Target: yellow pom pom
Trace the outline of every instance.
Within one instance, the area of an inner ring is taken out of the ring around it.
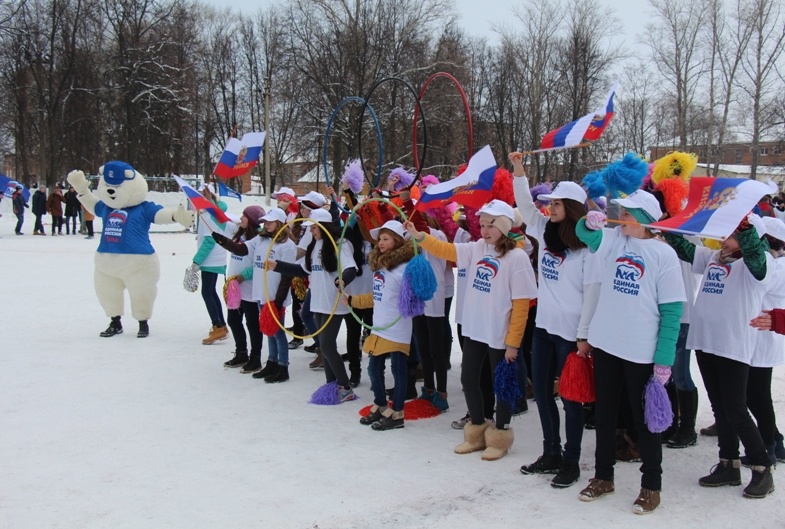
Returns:
[[[674,151],[655,161],[651,176],[653,183],[658,184],[663,180],[671,178],[677,178],[687,181],[697,165],[698,161],[697,155],[680,151]]]

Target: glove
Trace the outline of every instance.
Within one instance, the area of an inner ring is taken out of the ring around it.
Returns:
[[[85,194],[89,192],[89,184],[87,180],[83,171],[75,170],[70,172],[67,176],[67,181],[72,185],[79,195]]]
[[[605,214],[599,211],[589,211],[586,216],[585,224],[588,229],[594,231],[602,229],[604,227],[607,218]]]
[[[739,225],[738,229],[741,231],[745,231],[751,227],[753,227],[757,230],[758,237],[762,237],[766,232],[766,228],[764,223],[761,217],[754,213],[750,213]]]
[[[211,236],[219,246],[224,246],[228,240],[228,238],[221,234],[216,232],[212,232]]]
[[[671,377],[671,367],[655,364],[654,369],[654,375],[655,379],[663,385],[667,384]]]
[[[173,213],[172,218],[183,226],[187,228],[193,224],[194,218],[194,212],[186,210],[183,205],[180,205],[178,209]]]

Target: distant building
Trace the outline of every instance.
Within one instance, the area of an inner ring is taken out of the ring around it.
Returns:
[[[725,165],[752,166],[752,148],[749,143],[727,143],[718,148],[712,145],[712,164],[719,158],[719,163]],[[760,143],[758,147],[759,153],[758,166],[785,166],[785,142],[779,141],[767,141]],[[650,152],[650,160],[655,160],[679,148],[670,146],[654,146],[649,148]],[[697,154],[700,162],[706,163],[708,151],[706,145],[694,145],[687,147],[686,151]]]

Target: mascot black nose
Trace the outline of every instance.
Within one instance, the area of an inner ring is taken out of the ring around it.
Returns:
[[[115,194],[115,190],[113,189],[107,189],[107,192],[110,196]]]

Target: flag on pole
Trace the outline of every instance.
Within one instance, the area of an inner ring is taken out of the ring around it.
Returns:
[[[224,196],[237,199],[237,200],[242,201],[242,195],[236,191],[232,189],[223,183],[219,181],[218,184],[218,192],[219,196]]]
[[[0,189],[4,197],[11,198],[16,189],[17,186],[22,188],[22,195],[25,201],[28,202],[30,198],[30,192],[23,184],[4,175],[0,175]]]
[[[265,132],[252,132],[244,134],[242,139],[230,138],[214,170],[214,174],[219,177],[226,179],[243,175],[249,172],[258,162],[261,155],[262,149],[265,139]]]
[[[200,211],[207,211],[217,222],[222,223],[231,222],[231,219],[215,204],[206,198],[200,193],[186,182],[175,175],[174,177],[176,181],[186,195],[195,210]]]
[[[559,149],[574,147],[586,141],[595,141],[600,138],[613,116],[613,100],[618,87],[618,79],[610,89],[606,97],[605,103],[594,112],[586,115],[574,121],[547,133],[541,141],[541,148],[535,152],[542,152]]]
[[[491,192],[497,165],[490,146],[486,145],[471,158],[465,171],[460,175],[446,182],[429,186],[422,194],[416,205],[416,210],[425,211],[452,202],[463,204],[477,209],[490,200]]]
[[[681,213],[665,220],[653,223],[649,227],[721,240],[730,236],[763,196],[777,191],[767,184],[759,181],[741,178],[691,177],[687,206]]]

